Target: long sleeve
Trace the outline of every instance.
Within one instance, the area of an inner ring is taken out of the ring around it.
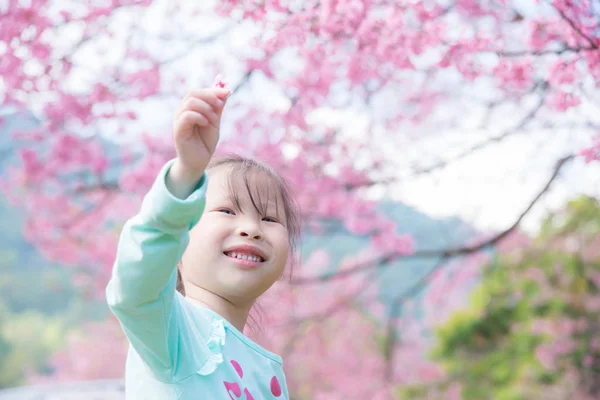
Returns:
[[[144,199],[139,213],[125,224],[121,233],[111,279],[106,289],[106,296],[109,307],[118,319],[133,348],[158,379],[165,381],[172,381],[178,367],[178,358],[182,358],[181,344],[186,342],[193,330],[188,326],[183,326],[186,320],[181,298],[175,294],[176,278],[176,267],[189,241],[189,231],[199,220],[204,208],[207,179],[205,174],[193,193],[185,200],[176,199],[168,190],[165,183],[166,176],[173,162],[172,160],[163,167],[151,189]],[[206,357],[199,353],[195,364],[202,364]],[[189,369],[198,365],[188,365]],[[186,359],[190,360],[190,355],[186,355]]]

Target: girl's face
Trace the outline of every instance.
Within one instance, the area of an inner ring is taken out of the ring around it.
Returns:
[[[206,204],[202,217],[190,233],[190,241],[182,260],[181,272],[186,285],[186,292],[191,293],[194,285],[213,293],[235,304],[241,304],[254,301],[278,280],[283,273],[288,256],[288,233],[282,200],[266,173],[258,172],[250,174],[252,198],[244,185],[237,189],[238,205],[230,195],[229,184],[230,167],[222,166],[210,171],[206,196]],[[258,211],[264,208],[264,214]]]

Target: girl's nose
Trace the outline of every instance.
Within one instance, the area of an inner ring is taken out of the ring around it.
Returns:
[[[262,240],[263,236],[263,235],[257,227],[249,227],[245,226],[247,227],[241,228],[238,230],[238,234],[243,237],[250,238],[256,240]]]

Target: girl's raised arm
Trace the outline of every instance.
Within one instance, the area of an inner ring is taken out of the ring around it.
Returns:
[[[195,344],[194,351],[183,352],[181,346],[185,343],[210,334],[203,325],[190,327],[180,298],[175,295],[177,265],[189,241],[189,231],[202,215],[207,184],[206,168],[215,150],[219,137],[220,120],[229,90],[220,88],[189,91],[175,116],[174,127],[174,141],[178,157],[163,167],[151,189],[144,199],[140,212],[125,224],[121,234],[112,275],[106,291],[107,302],[112,311],[118,318],[133,348],[158,379],[169,382],[178,377],[194,373],[206,363],[210,355],[209,350]]]
[[[131,344],[137,353],[158,378],[164,381],[170,381],[174,378],[177,344],[188,327],[181,325],[182,318],[175,294],[176,278],[176,267],[188,243],[189,237],[188,231],[199,219],[203,210],[207,176],[203,177],[189,197],[184,200],[179,199],[171,194],[166,186],[166,178],[173,162],[169,162],[160,172],[152,188],[144,199],[140,212],[126,223],[121,234],[111,279],[106,290],[107,303],[120,322]],[[200,366],[191,362],[189,374]],[[203,361],[201,356],[197,361],[200,365]]]

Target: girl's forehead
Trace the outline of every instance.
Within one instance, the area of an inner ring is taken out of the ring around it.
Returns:
[[[209,189],[227,189],[231,169],[229,168],[219,167],[221,168],[215,168],[207,171],[208,179],[208,185]]]
[[[274,179],[266,172],[255,169],[251,169],[243,172],[235,170],[230,166],[221,166],[207,171],[208,177],[207,197],[212,197],[216,200],[223,200],[234,196],[238,198],[242,201],[250,201],[254,198],[258,197],[265,201],[276,204],[281,200],[278,186]]]

